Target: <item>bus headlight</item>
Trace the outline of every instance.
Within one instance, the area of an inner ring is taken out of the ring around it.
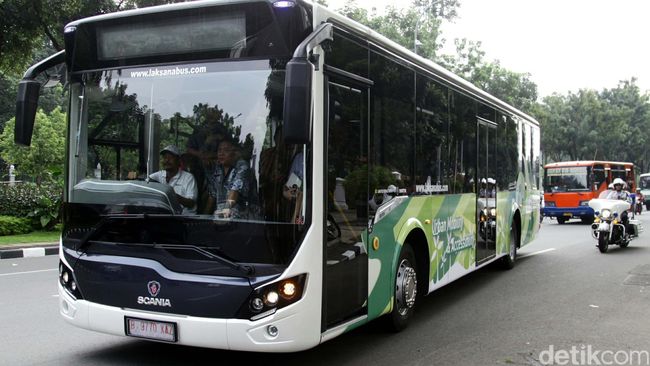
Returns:
[[[246,303],[239,309],[239,318],[247,318],[253,320],[257,320],[272,314],[279,309],[296,302],[300,300],[304,291],[307,275],[303,274],[297,276],[270,283],[257,288],[253,292]]]
[[[544,201],[545,203],[545,207],[556,207],[556,205],[555,201]]]
[[[266,294],[265,299],[265,304],[270,307],[273,307],[277,305],[279,298],[279,296],[277,292],[273,290],[271,290]]]
[[[81,299],[83,298],[79,289],[78,284],[71,269],[64,264],[61,260],[59,266],[59,281],[61,285],[73,298],[77,299]]]
[[[579,206],[589,206],[589,202],[591,201],[587,200],[582,200],[584,201],[579,201]]]

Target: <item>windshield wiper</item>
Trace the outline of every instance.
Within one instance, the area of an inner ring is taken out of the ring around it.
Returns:
[[[81,251],[89,242],[91,238],[107,225],[108,222],[112,220],[110,216],[105,216],[92,228],[90,230],[77,244],[77,248],[76,249],[77,251]]]
[[[149,243],[113,243],[117,245],[136,246],[143,246],[155,248],[167,249],[193,250],[204,256],[211,260],[215,260],[221,262],[229,267],[245,274],[245,275],[249,275],[253,274],[254,270],[252,266],[244,265],[235,262],[220,255],[215,254],[198,246],[187,244],[171,244]]]

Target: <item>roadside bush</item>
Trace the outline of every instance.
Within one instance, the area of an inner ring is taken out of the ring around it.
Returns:
[[[62,187],[53,183],[38,185],[31,183],[23,183],[12,186],[4,185],[0,186],[0,215],[12,216],[20,218],[27,218],[34,229],[50,229],[54,227],[59,220],[62,198]]]
[[[31,232],[32,230],[31,224],[29,219],[10,216],[0,216],[0,236],[23,234]]]

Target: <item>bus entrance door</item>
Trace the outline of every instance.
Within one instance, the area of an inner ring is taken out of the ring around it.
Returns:
[[[477,234],[476,263],[479,264],[483,261],[492,258],[496,255],[496,235],[497,231],[496,208],[496,180],[494,179],[496,171],[496,138],[497,126],[492,122],[479,118],[477,127],[478,151],[478,163],[477,170],[479,179],[478,184],[477,207]]]
[[[327,196],[326,229],[324,275],[324,309],[323,322],[325,329],[333,327],[349,319],[367,314],[368,280],[368,254],[366,241],[368,216],[368,193],[367,182],[368,166],[367,162],[368,108],[368,88],[351,82],[346,78],[329,75],[327,79],[328,120],[327,133]]]

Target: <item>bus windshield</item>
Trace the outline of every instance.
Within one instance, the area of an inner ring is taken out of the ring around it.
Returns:
[[[650,176],[641,176],[639,180],[639,188],[644,189],[650,189]]]
[[[544,190],[546,193],[569,192],[590,191],[589,170],[586,166],[584,167],[569,167],[547,168],[545,172]]]
[[[72,214],[85,217],[69,223],[95,230],[101,216],[121,225],[120,236],[107,237],[109,230],[101,230],[93,239],[124,243],[163,243],[186,244],[216,250],[232,261],[281,263],[286,261],[291,249],[291,237],[285,231],[294,232],[304,221],[304,193],[308,188],[306,183],[304,146],[285,145],[282,141],[282,114],[284,73],[282,60],[252,60],[122,69],[82,74],[81,83],[72,86],[69,200]],[[133,218],[128,225],[113,219],[125,215],[152,214],[143,223]],[[258,239],[266,254],[261,255],[240,241],[244,236],[249,244]],[[145,235],[137,232],[144,226],[151,225],[153,229]],[[84,213],[90,209],[97,217],[91,221]],[[283,238],[282,250],[273,246]]]

